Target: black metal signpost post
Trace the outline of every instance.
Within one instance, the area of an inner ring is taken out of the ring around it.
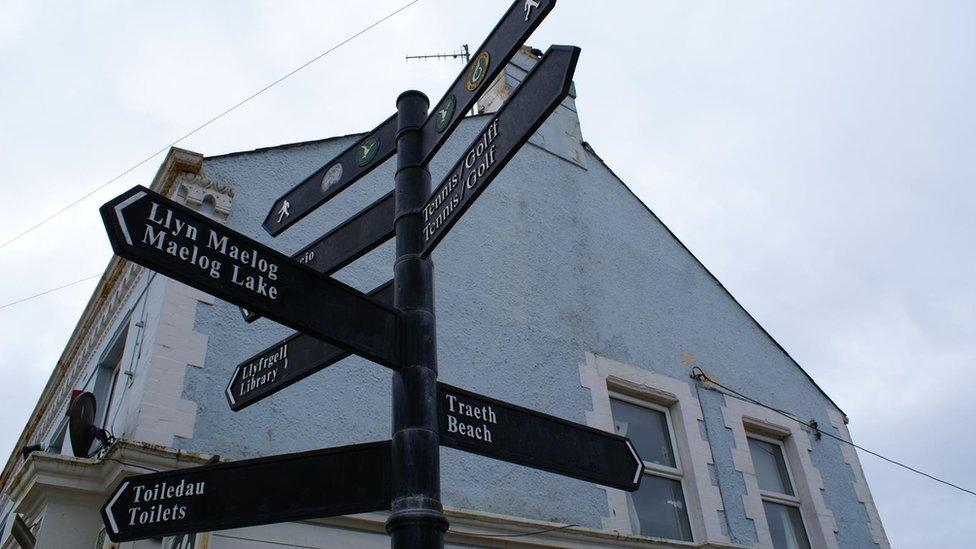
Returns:
[[[478,98],[554,6],[555,0],[515,1],[429,116],[427,96],[413,90],[399,95],[396,113],[277,200],[262,225],[272,236],[282,232],[396,153],[395,189],[290,258],[146,188],[135,187],[100,208],[113,250],[120,256],[240,306],[248,322],[263,315],[299,331],[238,365],[225,392],[230,406],[236,412],[354,353],[392,369],[392,440],[128,477],[101,509],[110,539],[119,541],[378,510],[392,510],[386,524],[393,549],[442,549],[448,525],[440,498],[440,444],[632,492],[639,486],[642,463],[628,439],[437,382],[432,250],[569,92],[580,48],[553,45],[468,148],[432,194],[427,164]],[[396,235],[394,279],[366,295],[328,276]]]
[[[429,102],[421,92],[404,92],[398,99],[397,166],[395,178],[396,213],[396,262],[394,266],[394,303],[400,314],[401,368],[393,374],[392,400],[393,418],[392,452],[393,474],[393,491],[392,512],[386,524],[393,549],[443,548],[443,535],[448,527],[440,499],[440,470],[436,399],[437,374],[432,260],[421,258],[422,207],[429,193],[430,175],[423,161],[422,130]]]

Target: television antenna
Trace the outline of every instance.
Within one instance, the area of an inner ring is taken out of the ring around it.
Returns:
[[[413,59],[424,61],[428,60],[453,59],[463,58],[465,63],[466,64],[470,63],[470,54],[468,44],[463,44],[461,52],[431,54],[411,55],[405,56],[406,61]],[[477,107],[472,107],[471,113],[472,115],[476,114],[475,109]]]
[[[463,58],[466,63],[470,62],[470,54],[468,44],[463,44],[461,52],[431,54],[415,55],[411,55],[405,56],[405,60],[417,59],[418,60],[441,59],[454,59]]]

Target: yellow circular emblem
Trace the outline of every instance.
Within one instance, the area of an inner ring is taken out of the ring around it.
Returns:
[[[477,55],[469,71],[466,83],[466,87],[468,91],[473,91],[479,87],[483,81],[490,65],[490,57],[487,51],[483,51]]]

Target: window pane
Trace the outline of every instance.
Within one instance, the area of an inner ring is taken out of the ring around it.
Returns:
[[[760,489],[790,495],[794,495],[782,451],[779,445],[755,439],[749,437],[748,442]]]
[[[635,531],[643,535],[680,540],[693,541],[681,485],[679,481],[652,475],[645,475],[638,490],[627,495],[630,502],[631,518]]]
[[[665,414],[661,411],[650,409],[611,398],[611,410],[614,421],[615,431],[619,434],[629,438],[636,448],[642,459],[647,462],[672,467],[677,467],[671,443]]]
[[[799,509],[795,507],[764,501],[764,509],[772,540],[774,549],[809,549],[810,545],[806,536]]]

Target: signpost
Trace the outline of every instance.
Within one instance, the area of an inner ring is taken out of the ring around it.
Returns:
[[[354,289],[317,273],[278,252],[244,236],[209,218],[138,185],[102,206],[100,212],[115,253],[172,278],[380,363],[394,367],[398,365],[397,333],[398,313]]]
[[[391,510],[386,526],[393,549],[442,549],[448,525],[440,500],[440,444],[632,492],[639,484],[643,465],[632,444],[625,438],[437,382],[432,250],[569,92],[580,49],[553,45],[431,194],[428,164],[466,113],[555,4],[555,0],[516,0],[429,115],[426,95],[407,91],[398,97],[396,113],[277,200],[262,225],[269,234],[279,234],[396,153],[395,189],[290,258],[186,207],[142,187],[132,188],[99,210],[116,254],[239,306],[250,322],[262,315],[299,331],[236,366],[225,393],[231,408],[238,411],[354,353],[392,368],[392,440],[129,477],[123,481],[101,511],[111,540],[119,541],[370,511]],[[366,295],[329,277],[395,235],[394,279]]]
[[[569,92],[580,49],[567,46],[552,46],[512,94],[499,111],[470,145],[423,207],[423,256],[427,258],[437,244],[558,105]]]
[[[644,464],[629,440],[621,436],[487,397],[438,382],[438,411],[440,431],[440,441],[442,445],[627,491],[638,489]]]
[[[235,369],[225,393],[231,410],[238,411],[267,397],[349,356],[350,352],[300,332],[296,332],[239,364]],[[383,305],[393,306],[393,282],[392,280],[371,291],[369,295]]]
[[[236,528],[272,523],[384,510],[390,508],[390,441],[376,442],[203,466],[129,477],[120,483],[101,510],[107,533],[112,541],[119,542],[186,533]]]

